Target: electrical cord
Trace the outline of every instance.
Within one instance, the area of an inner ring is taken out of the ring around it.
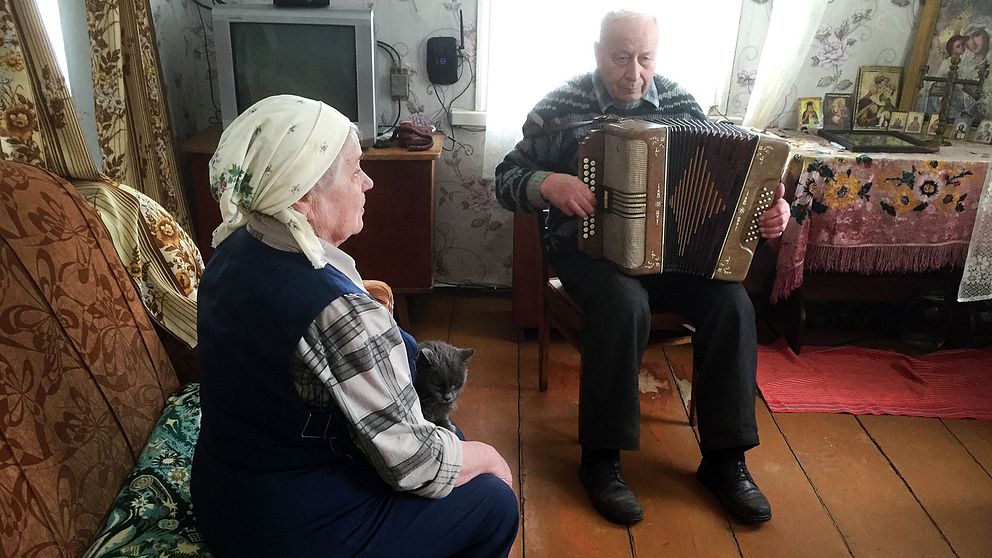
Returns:
[[[376,41],[377,46],[385,51],[390,58],[392,65],[392,69],[390,70],[402,69],[402,58],[398,51],[390,44],[380,40]],[[387,130],[395,129],[400,119],[402,112],[402,99],[396,99],[397,102],[396,115],[392,125],[388,126],[377,126],[377,136],[379,132],[379,129],[384,128]]]
[[[213,10],[213,6],[202,5],[199,0],[193,0],[199,8],[197,12],[201,25],[204,31],[203,40],[204,52],[204,56],[207,66],[207,81],[209,82],[213,73],[212,65],[208,51],[208,46],[206,22],[204,21],[201,9]],[[209,118],[208,122],[213,125],[217,125],[221,123],[221,111],[212,85],[210,88],[210,96],[214,111],[214,115]],[[221,0],[213,0],[214,4],[218,3],[223,4]]]

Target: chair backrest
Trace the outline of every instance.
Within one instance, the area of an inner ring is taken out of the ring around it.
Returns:
[[[131,469],[166,400],[179,382],[100,221],[70,184],[42,169],[0,160],[0,425],[0,556],[78,556],[84,551],[115,497],[120,484]]]

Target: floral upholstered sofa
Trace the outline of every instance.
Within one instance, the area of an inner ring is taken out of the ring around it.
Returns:
[[[198,385],[187,372],[176,374],[189,364],[195,342],[195,288],[202,265],[198,254],[178,253],[176,247],[193,244],[177,226],[180,238],[162,234],[163,224],[172,218],[155,203],[131,190],[114,192],[89,184],[71,184],[39,168],[0,160],[0,557],[211,557],[196,530],[189,492],[190,468],[200,422]],[[392,312],[393,293],[385,282],[365,281],[368,293]],[[194,301],[191,305],[162,291],[171,284]],[[177,308],[172,320],[162,319],[168,307]],[[163,345],[164,341],[187,350],[175,352]],[[129,238],[148,245],[140,249],[129,243]],[[183,274],[193,270],[196,275],[183,280]],[[126,235],[121,227],[138,227]],[[192,322],[181,318],[192,311]]]
[[[0,162],[0,438],[0,557],[48,556],[209,556],[194,528],[188,490],[189,466],[199,426],[198,392],[195,382],[181,387],[172,364],[100,219],[70,183],[37,168],[5,161]]]

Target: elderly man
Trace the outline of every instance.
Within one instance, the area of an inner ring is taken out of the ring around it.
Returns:
[[[495,449],[481,442],[469,442],[425,420],[414,386],[416,343],[366,291],[352,259],[337,247],[363,227],[365,192],[374,185],[360,167],[361,150],[355,128],[339,111],[317,101],[282,94],[259,101],[227,127],[211,164],[211,185],[220,202],[223,224],[213,233],[216,251],[205,270],[199,290],[198,318],[202,421],[192,469],[191,489],[199,528],[213,552],[219,556],[491,556],[506,556],[515,540],[519,512],[508,465]]]
[[[595,45],[596,71],[572,79],[545,97],[532,109],[523,126],[524,137],[496,168],[496,192],[501,205],[512,211],[532,212],[550,208],[544,240],[548,260],[587,316],[582,338],[585,348],[580,390],[579,435],[582,450],[579,477],[594,507],[608,520],[628,525],[643,519],[642,508],[623,478],[620,463],[620,450],[638,450],[640,422],[637,374],[649,333],[651,309],[671,309],[698,326],[693,341],[697,380],[697,403],[702,459],[696,476],[736,518],[754,522],[767,521],[772,516],[769,503],[754,482],[746,466],[743,452],[759,444],[755,418],[756,334],[752,304],[741,285],[674,273],[636,278],[622,274],[605,262],[592,259],[576,249],[576,221],[594,213],[596,200],[589,190],[576,176],[578,144],[591,129],[595,118],[605,114],[637,119],[672,117],[702,119],[706,117],[692,97],[675,83],[654,73],[658,33],[657,20],[641,13],[611,12],[602,21],[600,39]],[[763,238],[780,236],[788,219],[788,204],[781,199],[785,187],[780,186],[774,204],[758,220]]]

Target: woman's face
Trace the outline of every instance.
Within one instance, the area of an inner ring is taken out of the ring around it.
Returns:
[[[349,134],[340,154],[338,164],[329,169],[306,196],[293,206],[305,216],[314,229],[317,236],[337,247],[349,237],[362,231],[365,199],[365,192],[373,187],[373,182],[360,167],[361,147],[354,134]]]

